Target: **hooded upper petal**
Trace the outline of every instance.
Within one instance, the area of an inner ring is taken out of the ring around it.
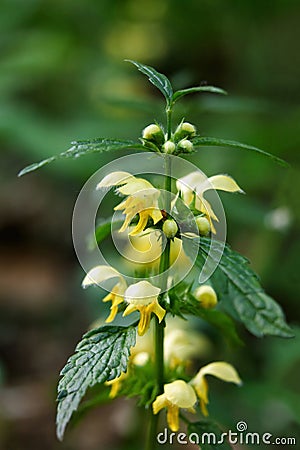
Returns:
[[[110,266],[104,265],[98,265],[100,266],[96,266],[89,271],[85,277],[82,283],[82,287],[86,288],[87,287],[91,285],[98,284],[109,279],[119,277],[121,282],[122,280],[125,284],[125,281],[119,272],[115,269]]]
[[[127,182],[132,179],[136,178],[135,177],[129,173],[124,171],[117,171],[109,174],[103,178],[101,182],[97,185],[96,189],[107,188],[107,187],[116,186],[123,184]]]

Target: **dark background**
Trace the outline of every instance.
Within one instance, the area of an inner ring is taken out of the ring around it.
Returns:
[[[216,337],[210,361],[219,358],[234,362],[244,381],[244,386],[239,389],[213,381],[210,410],[213,417],[226,427],[233,428],[238,420],[246,420],[250,431],[270,432],[277,436],[299,436],[300,396],[299,315],[299,239],[300,53],[300,5],[298,0],[226,0],[135,0],[50,0],[2,0],[0,8],[0,101],[1,177],[0,206],[1,251],[0,270],[0,448],[7,450],[45,449],[85,450],[141,448],[142,436],[134,438],[137,420],[130,401],[118,401],[91,412],[78,427],[68,431],[63,445],[57,442],[55,436],[55,390],[59,371],[90,323],[99,317],[103,308],[95,292],[83,292],[79,286],[84,275],[73,250],[71,238],[72,209],[82,185],[97,168],[112,159],[114,155],[89,156],[78,160],[57,162],[19,180],[16,175],[27,164],[67,149],[73,139],[101,137],[138,138],[144,126],[161,117],[162,97],[135,68],[122,60],[130,58],[152,65],[170,77],[175,87],[182,88],[205,82],[222,87],[230,93],[228,97],[205,95],[185,99],[177,109],[178,117],[185,116],[204,135],[235,139],[258,146],[287,160],[292,166],[286,170],[258,155],[223,149],[204,148],[191,159],[207,174],[230,173],[246,192],[246,196],[222,195],[228,222],[228,240],[234,249],[248,256],[267,290],[283,307],[296,335],[295,340],[281,340],[277,338],[256,339],[240,329],[247,346],[240,349],[228,348]]]

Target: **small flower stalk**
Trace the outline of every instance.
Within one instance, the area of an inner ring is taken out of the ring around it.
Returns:
[[[278,304],[265,293],[247,260],[219,239],[220,213],[206,195],[210,191],[237,194],[244,192],[235,179],[226,174],[207,176],[197,167],[186,169],[185,161],[192,152],[215,146],[250,150],[283,164],[282,160],[260,149],[231,140],[212,138],[200,135],[195,126],[184,119],[178,124],[173,124],[173,111],[177,102],[187,95],[205,92],[224,94],[223,89],[205,85],[174,91],[168,78],[151,67],[135,61],[129,61],[157,87],[166,99],[165,121],[162,125],[154,122],[144,128],[139,139],[135,141],[110,138],[74,142],[69,150],[23,169],[20,175],[31,172],[57,159],[81,156],[85,154],[134,149],[130,169],[114,170],[104,174],[94,189],[104,192],[113,189],[122,200],[110,206],[123,217],[115,234],[126,243],[121,250],[109,250],[114,265],[102,262],[87,271],[82,283],[83,288],[94,286],[99,299],[99,315],[102,302],[109,305],[109,312],[99,318],[100,325],[87,331],[61,373],[58,389],[57,436],[61,441],[69,420],[89,388],[104,383],[108,399],[121,396],[138,398],[138,403],[149,419],[148,433],[142,433],[144,450],[155,450],[160,425],[159,416],[166,410],[167,424],[172,432],[179,431],[182,423],[191,424],[188,413],[194,413],[201,424],[216,426],[208,416],[209,410],[209,382],[210,377],[240,386],[241,379],[236,369],[228,362],[220,361],[213,362],[215,347],[210,330],[212,327],[221,339],[237,345],[241,343],[235,327],[235,319],[256,336],[273,335],[287,338],[293,335]],[[94,235],[98,251],[109,235],[107,228],[108,223],[98,225]],[[157,160],[163,171],[158,174],[147,171],[150,158]],[[136,166],[137,151],[144,154],[145,169]],[[195,368],[200,359],[206,363],[197,373]],[[213,411],[217,423],[222,420],[217,411]],[[231,405],[223,405],[228,411],[228,422],[230,418]],[[179,176],[173,174],[174,166],[179,167]],[[212,259],[217,264],[209,271]],[[147,173],[144,178],[138,173]],[[115,225],[113,215],[110,222]]]

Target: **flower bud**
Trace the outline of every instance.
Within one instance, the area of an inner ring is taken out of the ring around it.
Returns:
[[[200,235],[207,236],[211,230],[211,228],[209,220],[204,216],[198,216],[196,219],[196,224],[198,228]]]
[[[162,146],[165,140],[163,131],[162,130],[158,125],[154,124],[150,124],[143,130],[142,137],[146,140],[154,143],[159,146]]]
[[[206,309],[210,309],[214,308],[217,304],[218,302],[216,293],[213,288],[209,285],[202,285],[197,288],[193,294],[195,298],[199,301],[202,307]]]
[[[174,134],[174,138],[176,142],[177,142],[183,139],[188,138],[194,137],[196,134],[196,128],[191,124],[187,122],[182,122],[177,128]]]
[[[164,222],[162,229],[167,238],[171,239],[175,237],[178,231],[178,227],[176,223],[173,219],[169,219]]]
[[[185,153],[191,153],[193,150],[193,146],[192,142],[187,139],[182,139],[178,144],[178,148],[179,148]]]
[[[167,141],[163,146],[164,152],[168,154],[172,154],[175,150],[175,144],[171,141]]]

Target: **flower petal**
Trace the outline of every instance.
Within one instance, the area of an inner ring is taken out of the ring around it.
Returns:
[[[157,300],[152,303],[152,304],[148,306],[148,308],[151,307],[151,311],[158,317],[159,321],[159,323],[162,321],[166,313],[166,310],[162,308],[160,304],[159,304]]]
[[[238,192],[242,193],[244,192],[238,185],[233,178],[227,175],[214,175],[216,176],[209,177],[207,181],[210,182],[204,185],[202,191],[203,192],[210,189],[222,190],[228,192]]]
[[[116,171],[118,172],[113,172],[104,177],[102,181],[97,185],[96,189],[99,189],[113,186],[117,186],[126,183],[130,180],[135,178],[134,176],[127,172],[123,171]]]
[[[147,224],[149,215],[147,210],[139,212],[139,221],[132,231],[129,234],[129,236],[134,236],[142,232],[145,228]]]
[[[151,318],[151,309],[150,309],[146,306],[142,306],[138,308],[140,312],[140,318],[138,326],[138,334],[139,336],[143,336],[145,334],[149,327]]]
[[[126,308],[124,312],[123,313],[123,317],[124,317],[132,313],[133,312],[138,310],[138,309],[135,305],[129,304]]]
[[[201,376],[210,375],[214,376],[224,381],[234,383],[241,386],[242,382],[235,368],[230,364],[226,362],[215,362],[210,364],[209,364],[201,368],[196,377],[201,374]]]
[[[127,302],[136,306],[146,306],[156,299],[159,294],[161,289],[154,286],[149,282],[144,280],[137,283],[130,285],[126,290],[124,296]]]
[[[173,432],[177,432],[179,429],[179,410],[178,406],[173,405],[169,405],[167,409],[167,422],[169,426],[169,427]]]
[[[160,394],[162,395],[157,396],[155,400],[152,405],[153,411],[154,416],[156,414],[162,409],[168,405],[167,399],[165,394]]]
[[[82,287],[85,288],[91,285],[98,284],[102,282],[112,278],[119,277],[121,281],[125,281],[119,272],[113,268],[109,266],[105,265],[99,265],[91,269],[85,277],[82,283]]]

